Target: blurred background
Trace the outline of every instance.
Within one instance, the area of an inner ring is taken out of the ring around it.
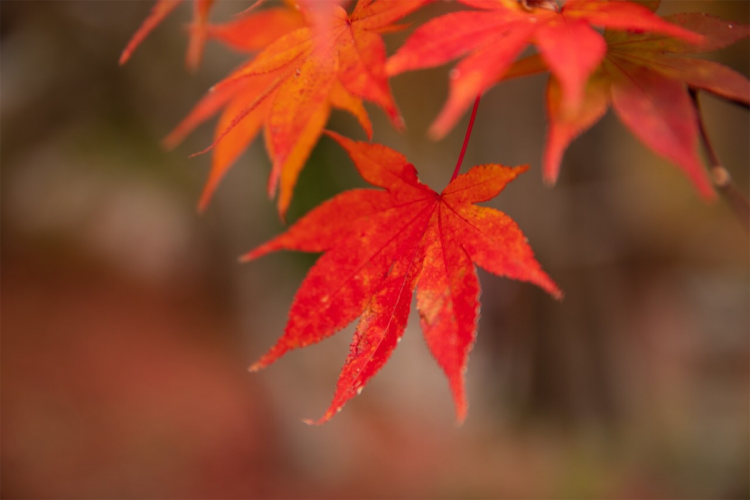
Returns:
[[[124,68],[116,64],[121,50],[152,7],[150,1],[3,1],[0,6],[2,150],[2,497],[7,498],[240,498],[254,497],[525,498],[747,498],[750,429],[750,299],[748,235],[723,201],[704,204],[679,170],[649,152],[611,114],[568,148],[557,187],[544,187],[539,166],[546,125],[542,98],[546,75],[511,81],[489,90],[482,102],[463,169],[479,163],[531,164],[531,169],[489,204],[513,216],[527,235],[539,261],[567,294],[560,304],[533,286],[480,273],[483,308],[468,374],[469,417],[457,428],[447,383],[423,342],[415,312],[400,346],[380,374],[327,425],[311,428],[300,419],[319,417],[328,406],[353,328],[252,375],[245,370],[281,335],[293,295],[316,256],[281,252],[241,266],[236,258],[284,229],[264,191],[270,163],[257,140],[226,177],[206,214],[194,210],[211,158],[187,156],[211,144],[214,121],[202,127],[173,152],[164,152],[159,143],[209,87],[247,57],[210,42],[200,69],[194,76],[184,70],[185,28],[192,10],[185,4],[151,34]],[[449,66],[394,77],[391,85],[409,128],[402,136],[393,130],[380,110],[370,106],[376,140],[401,151],[417,166],[421,179],[439,191],[449,180],[466,128],[467,116],[443,142],[429,142],[425,132],[446,97]],[[290,222],[341,190],[364,185],[344,153],[323,137],[302,174],[289,214]],[[743,194],[748,195],[748,111],[707,96],[703,100],[709,134]],[[664,2],[660,12],[702,11],[748,23],[748,1]],[[748,75],[748,40],[707,56]],[[328,127],[356,138],[365,138],[351,117],[336,111]],[[227,20],[250,2],[218,2],[211,19]],[[409,18],[416,23],[455,7],[438,3]],[[408,33],[386,36],[391,54]]]

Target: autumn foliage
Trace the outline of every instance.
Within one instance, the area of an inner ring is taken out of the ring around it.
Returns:
[[[646,146],[681,169],[702,197],[710,200],[716,193],[698,149],[701,143],[710,150],[695,96],[702,90],[747,107],[750,102],[750,80],[729,68],[693,55],[732,45],[750,35],[750,26],[698,13],[658,17],[659,1],[591,0],[459,0],[460,10],[433,18],[414,28],[402,20],[431,2],[427,0],[396,0],[249,2],[237,16],[222,24],[209,22],[213,0],[193,0],[194,21],[189,28],[188,67],[197,69],[206,40],[214,40],[248,55],[248,60],[212,88],[165,140],[166,147],[173,147],[200,124],[219,114],[213,143],[203,152],[212,154],[210,173],[198,206],[205,210],[221,181],[243,151],[262,132],[271,165],[267,188],[283,219],[289,206],[299,175],[324,131],[333,107],[354,116],[370,140],[374,131],[363,101],[379,106],[397,130],[405,125],[388,80],[402,73],[459,61],[449,75],[449,96],[429,129],[432,139],[443,138],[484,91],[502,91],[503,80],[550,71],[545,99],[549,123],[542,163],[545,182],[556,182],[565,148],[612,108],[620,120]],[[316,423],[327,421],[381,369],[403,334],[414,293],[426,343],[448,379],[459,422],[467,416],[463,374],[476,335],[479,313],[477,265],[495,275],[533,283],[556,298],[563,297],[559,288],[540,266],[520,228],[507,214],[475,204],[491,199],[529,166],[480,165],[459,176],[460,159],[450,183],[439,194],[421,183],[416,170],[403,155],[383,145],[354,141],[333,132],[326,132],[347,151],[360,175],[376,188],[347,191],[318,206],[277,237],[244,255],[246,262],[280,249],[322,253],[295,295],[284,335],[251,369],[264,368],[290,350],[316,343],[360,318],[329,409]],[[127,61],[137,46],[181,1],[159,0],[125,49],[119,62]],[[412,30],[405,43],[389,57],[382,36],[404,28]],[[537,52],[519,60],[520,54],[531,45]],[[711,155],[711,169],[722,168]]]
[[[275,250],[286,249],[324,253],[303,282],[292,305],[289,322],[283,337],[252,369],[263,368],[291,349],[305,346],[329,336],[361,316],[332,404],[322,420],[327,420],[383,366],[404,331],[415,287],[421,326],[428,346],[450,381],[459,420],[466,416],[463,379],[468,353],[475,338],[479,307],[479,285],[474,263],[494,274],[531,282],[559,298],[561,291],[541,269],[520,229],[508,216],[494,209],[473,205],[494,197],[528,166],[512,168],[496,165],[477,166],[457,177],[439,194],[419,182],[416,170],[402,155],[382,145],[358,142],[330,133],[348,152],[365,181],[386,190],[361,189],[345,192],[310,212],[285,233],[247,254],[243,259],[252,260]]]

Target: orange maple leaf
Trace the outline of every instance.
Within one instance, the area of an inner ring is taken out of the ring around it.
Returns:
[[[302,12],[289,2],[262,10],[254,10],[258,3],[257,1],[251,8],[237,15],[230,21],[218,24],[212,23],[205,26],[206,38],[215,40],[237,51],[247,53],[256,52],[265,48],[280,37],[294,30],[305,26]]]
[[[264,128],[267,148],[273,163],[268,184],[269,196],[273,197],[279,189],[277,204],[281,216],[286,212],[299,174],[324,128],[332,106],[348,111],[355,116],[370,138],[372,133],[371,123],[361,100],[370,101],[383,108],[397,128],[404,124],[391,94],[385,70],[386,53],[381,34],[395,29],[394,23],[430,0],[359,0],[351,15],[334,3],[328,3],[326,9],[317,9],[309,17],[315,25],[294,30],[273,42],[254,59],[214,87],[218,97],[208,95],[206,100],[215,103],[230,95],[233,99],[222,116],[215,142],[207,151],[226,142],[231,155],[217,154],[200,205],[204,209],[218,183],[240,151]],[[209,108],[202,103],[198,107]]]
[[[172,149],[199,125],[221,111],[216,129],[210,174],[199,201],[199,210],[205,210],[213,193],[224,175],[259,132],[267,115],[270,101],[258,102],[259,98],[282,72],[274,71],[249,79],[237,79],[240,70],[236,70],[225,79],[225,83],[210,90],[195,106],[187,116],[164,140],[164,147]],[[242,52],[259,52],[281,37],[307,25],[300,11],[287,4],[263,10],[245,13],[230,22],[207,25],[206,35]],[[338,95],[334,93],[333,100],[334,105],[339,104]],[[366,119],[364,108],[356,110]]]
[[[325,422],[365,385],[386,362],[404,331],[415,287],[421,326],[429,348],[448,378],[459,422],[465,418],[467,407],[464,391],[464,372],[477,329],[479,285],[475,264],[497,275],[534,283],[559,299],[562,295],[557,286],[541,268],[522,232],[510,217],[494,209],[474,205],[494,197],[528,166],[512,168],[494,164],[478,166],[452,180],[440,195],[419,182],[415,168],[404,156],[382,145],[354,141],[329,132],[347,151],[365,181],[386,190],[360,189],[344,192],[316,208],[282,234],[245,255],[242,260],[249,261],[280,249],[324,253],[308,273],[294,299],[284,335],[250,370],[256,371],[271,364],[288,351],[315,343],[333,334],[361,316],[330,407],[317,423]]]
[[[186,64],[191,71],[197,69],[201,59],[206,38],[206,27],[210,10],[216,0],[194,0],[194,22],[190,29],[190,39],[186,59]],[[157,0],[153,7],[151,12],[133,36],[122,53],[119,61],[121,65],[127,62],[133,52],[153,29],[160,24],[183,0]]]
[[[704,90],[723,98],[749,105],[750,101],[750,79],[716,62],[684,56],[723,48],[749,36],[750,25],[727,21],[702,13],[685,13],[665,17],[666,21],[705,36],[700,44],[691,44],[679,39],[654,34],[606,31],[604,35],[608,48],[606,57],[587,82],[582,104],[577,111],[564,110],[561,86],[557,78],[551,75],[547,89],[547,110],[549,117],[549,127],[543,159],[543,175],[547,182],[554,183],[558,177],[562,153],[575,138],[599,121],[610,105],[627,128],[650,149],[680,167],[704,197],[711,199],[715,194],[698,151],[698,119],[694,105],[688,93],[689,88]],[[507,77],[526,75],[546,70],[545,62],[537,55],[519,61],[508,70]],[[654,8],[659,2],[651,2]]]
[[[607,45],[602,37],[593,27],[602,27],[619,30],[639,30],[670,35],[694,42],[700,41],[700,36],[661,19],[644,6],[629,1],[586,0],[567,0],[561,9],[552,0],[519,2],[515,0],[461,0],[462,3],[484,10],[478,11],[463,11],[447,14],[434,19],[417,29],[405,43],[387,62],[388,75],[395,75],[405,71],[440,65],[469,53],[451,73],[449,98],[430,128],[432,138],[441,138],[450,130],[477,95],[485,91],[494,84],[529,43],[535,44],[545,62],[560,82],[567,107],[576,111],[582,100],[586,81],[605,55]]]

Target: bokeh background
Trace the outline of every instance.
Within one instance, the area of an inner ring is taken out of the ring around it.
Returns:
[[[119,53],[151,7],[150,1],[2,1],[0,7],[2,174],[2,492],[4,498],[245,498],[249,497],[446,498],[748,498],[749,434],[750,291],[748,235],[724,203],[702,203],[680,171],[643,148],[611,114],[569,148],[558,185],[550,189],[541,183],[540,160],[545,128],[542,94],[546,76],[511,81],[489,90],[482,102],[464,166],[483,163],[531,164],[531,170],[489,204],[510,214],[526,232],[540,262],[567,294],[560,304],[533,286],[479,273],[483,290],[479,332],[468,372],[469,417],[457,428],[447,384],[422,340],[414,312],[403,341],[381,373],[329,423],[319,428],[300,421],[324,413],[347,351],[351,328],[320,344],[289,355],[262,373],[245,371],[281,335],[293,294],[316,256],[280,252],[243,266],[236,257],[284,229],[264,191],[270,165],[258,140],[225,179],[207,213],[198,216],[195,209],[210,157],[187,158],[211,143],[213,122],[201,128],[172,153],[161,150],[160,141],[207,89],[246,57],[209,42],[201,69],[193,76],[184,70],[185,28],[191,9],[185,4],[150,36],[124,68],[117,65]],[[399,76],[391,82],[409,129],[400,136],[378,110],[370,106],[377,141],[402,151],[416,165],[423,180],[439,191],[450,177],[466,127],[466,117],[443,142],[429,142],[425,131],[446,97],[448,66]],[[345,154],[324,137],[303,173],[289,215],[290,222],[336,192],[363,185]],[[748,111],[707,96],[703,101],[709,133],[743,194],[748,194]],[[748,23],[748,1],[664,2],[660,13],[699,10]],[[708,56],[748,75],[748,40]],[[335,112],[329,128],[363,139],[350,116]],[[221,1],[211,16],[225,21],[250,2]],[[439,3],[410,18],[415,22],[456,7]],[[387,36],[391,53],[407,34]]]

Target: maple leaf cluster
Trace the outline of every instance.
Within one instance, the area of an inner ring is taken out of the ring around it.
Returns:
[[[383,145],[352,140],[324,129],[333,107],[354,116],[371,141],[373,131],[364,100],[382,109],[397,130],[405,124],[390,89],[389,79],[404,72],[442,65],[461,58],[450,74],[448,99],[428,131],[435,140],[445,136],[475,101],[463,156],[480,95],[506,79],[550,71],[546,95],[549,129],[542,161],[544,180],[555,183],[565,148],[579,135],[595,124],[610,106],[629,130],[648,147],[680,168],[706,199],[715,194],[697,149],[701,122],[690,92],[705,91],[746,106],[750,103],[750,79],[716,62],[686,56],[725,47],[750,36],[750,26],[695,12],[661,18],[655,13],[660,1],[648,0],[506,0],[457,0],[463,9],[436,17],[415,28],[402,46],[389,57],[382,36],[407,27],[398,23],[431,0],[359,0],[351,4],[335,0],[303,0],[278,3],[249,2],[244,11],[226,23],[209,22],[214,0],[193,0],[194,21],[189,28],[188,67],[197,70],[206,40],[215,40],[250,58],[213,87],[163,142],[172,148],[203,122],[219,114],[213,145],[211,169],[198,206],[204,210],[229,168],[262,130],[271,166],[267,189],[283,219],[301,171],[319,138],[326,132],[346,150],[363,179],[379,189],[348,190],[317,207],[277,237],[244,255],[246,262],[280,249],[322,253],[296,293],[284,335],[251,369],[262,369],[290,350],[316,343],[360,318],[331,405],[317,424],[328,420],[381,369],[403,334],[414,292],[425,342],[448,378],[459,421],[465,418],[464,371],[477,332],[479,287],[476,265],[496,275],[533,283],[559,299],[562,291],[542,269],[520,229],[507,214],[475,204],[491,199],[528,166],[511,168],[497,164],[478,165],[459,176],[460,158],[449,185],[439,194],[419,182],[416,169],[403,155]],[[120,63],[127,61],[146,35],[180,4],[182,0],[159,0],[123,52]],[[530,44],[536,48],[536,54],[517,60]]]

